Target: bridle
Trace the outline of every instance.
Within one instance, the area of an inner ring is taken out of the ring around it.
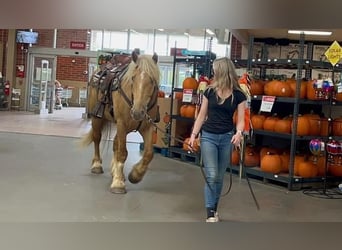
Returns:
[[[131,95],[130,99],[123,89],[121,84],[122,82],[122,78],[127,71],[128,67],[126,67],[122,73],[120,78],[117,79],[119,80],[118,87],[118,91],[125,101],[131,110],[132,110],[134,104],[133,87],[134,82],[133,80],[134,76],[132,76],[131,91]],[[154,79],[150,76],[148,76],[150,79],[149,84],[150,82],[153,86],[153,91],[150,99],[146,109],[146,116],[149,116],[148,112],[154,107],[157,105],[159,88],[156,80]],[[139,122],[138,127],[134,131],[138,131],[143,121],[143,120]]]

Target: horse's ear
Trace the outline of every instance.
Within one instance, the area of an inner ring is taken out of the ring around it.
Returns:
[[[155,62],[156,64],[158,61],[158,57],[157,53],[154,53],[152,57],[152,58]]]
[[[138,54],[136,50],[133,50],[132,53],[132,59],[134,62],[135,63],[136,63],[138,58],[139,52]]]

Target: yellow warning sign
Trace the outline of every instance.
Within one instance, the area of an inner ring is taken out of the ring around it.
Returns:
[[[335,40],[325,53],[325,55],[332,65],[334,66],[339,62],[342,57],[342,49],[338,42],[336,41]]]

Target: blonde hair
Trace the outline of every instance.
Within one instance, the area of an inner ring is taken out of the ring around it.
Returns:
[[[219,89],[224,90],[222,89],[239,90],[243,92],[238,82],[239,78],[236,72],[236,69],[232,61],[227,57],[222,57],[214,60],[213,65],[214,78],[213,79],[212,87],[216,91]],[[232,92],[232,101],[233,103],[234,96]]]

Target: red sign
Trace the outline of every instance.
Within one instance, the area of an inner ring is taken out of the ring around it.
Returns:
[[[81,42],[71,41],[70,44],[70,48],[73,49],[86,49],[86,44],[85,42]]]

